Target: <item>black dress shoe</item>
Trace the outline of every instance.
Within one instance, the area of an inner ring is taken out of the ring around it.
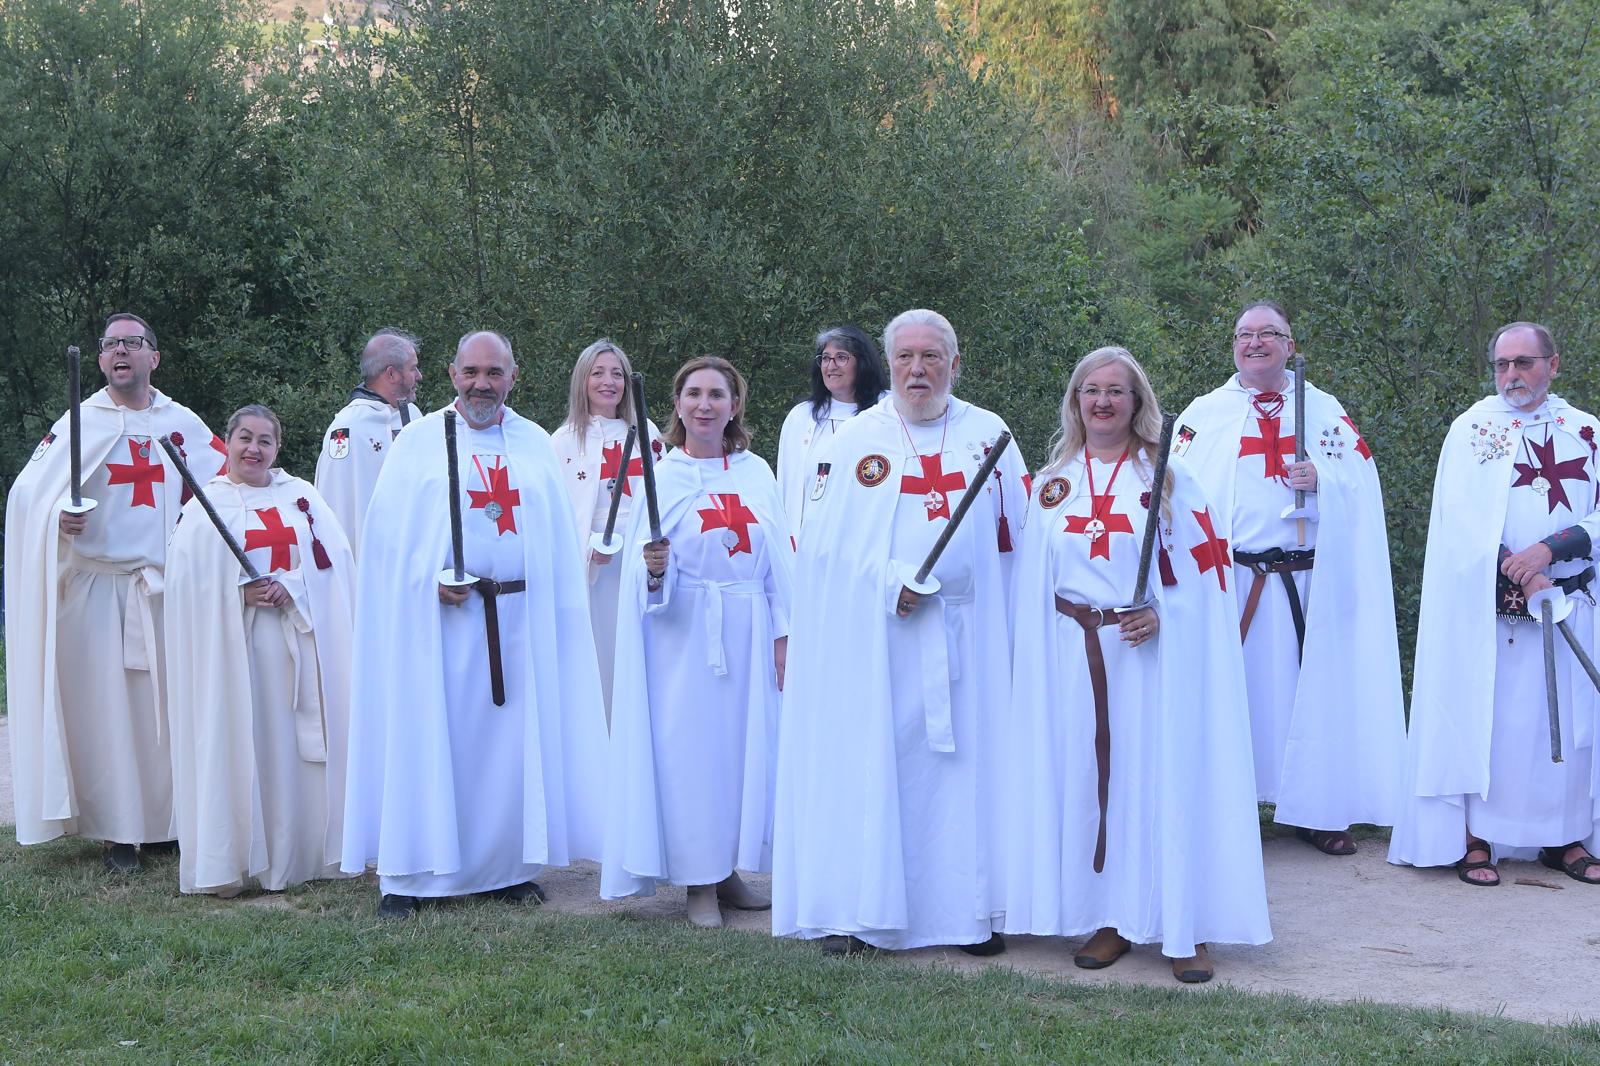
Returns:
[[[126,874],[137,871],[140,865],[137,848],[134,844],[112,843],[104,849],[103,861],[105,869],[110,872]]]
[[[536,905],[546,901],[545,891],[535,882],[529,881],[475,894],[480,898],[518,904],[531,901]]]
[[[958,945],[961,951],[970,955],[981,957],[987,957],[997,955],[1005,951],[1006,944],[1002,934],[996,932],[991,934],[990,938],[983,943]]]
[[[174,855],[179,853],[179,843],[176,839],[166,841],[146,843],[139,848],[142,854],[152,856],[159,856]]]
[[[824,955],[833,957],[854,956],[866,956],[878,954],[882,950],[853,935],[831,935],[823,938],[822,949]]]
[[[411,917],[417,910],[419,903],[418,897],[395,894],[382,894],[378,910],[379,916],[384,918],[403,919]]]

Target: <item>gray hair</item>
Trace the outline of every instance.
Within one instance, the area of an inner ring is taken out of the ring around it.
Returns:
[[[420,341],[416,335],[394,327],[384,327],[371,335],[364,346],[360,361],[360,371],[363,381],[369,384],[390,367],[398,369],[412,356],[420,353]]]
[[[1535,335],[1541,355],[1547,358],[1553,357],[1559,354],[1550,330],[1544,325],[1528,321],[1515,321],[1502,326],[1493,335],[1487,347],[1487,359],[1492,362],[1495,358],[1495,353],[1499,340],[1507,333],[1514,330],[1523,329],[1531,330]]]
[[[492,330],[476,330],[468,333],[461,337],[456,346],[452,361],[459,368],[459,357],[464,348],[477,339],[484,337],[494,338],[510,362],[513,367],[517,366],[511,343],[503,334]]]
[[[892,360],[895,335],[901,327],[911,325],[929,326],[938,331],[946,348],[946,356],[953,361],[959,356],[958,344],[954,329],[948,319],[938,312],[926,309],[912,309],[901,313],[891,320],[885,328],[882,348],[885,358]]]
[[[1271,299],[1258,299],[1245,304],[1235,318],[1235,326],[1247,314],[1252,310],[1263,309],[1270,311],[1279,317],[1287,328],[1292,332],[1292,324],[1288,313],[1280,303]]]

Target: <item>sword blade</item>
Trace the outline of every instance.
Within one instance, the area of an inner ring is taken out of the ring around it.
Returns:
[[[261,576],[192,474],[170,437],[163,434],[159,439],[159,443],[193,496],[199,503],[213,525],[252,582],[261,580]]]
[[[920,583],[926,580],[979,493],[984,490],[1001,456],[1012,440],[1012,435],[1008,430],[1001,433],[985,458],[973,480],[968,486],[946,526],[942,531],[916,574],[916,581]]]
[[[654,472],[652,448],[646,443],[640,450],[648,517],[652,542],[660,541],[661,531]],[[649,424],[644,389],[644,378],[641,372],[634,372],[632,378],[637,432],[645,433]]]
[[[1562,763],[1561,740],[1555,659],[1555,627],[1552,617],[1552,605],[1546,600],[1541,603],[1542,638],[1551,752],[1551,762]]]
[[[1297,464],[1306,460],[1305,401],[1305,358],[1297,353],[1295,360],[1295,455]],[[1306,544],[1305,518],[1301,517],[1296,519],[1298,545],[1303,548]],[[1306,501],[1306,490],[1296,490],[1294,499],[1296,510],[1304,509]]]
[[[1161,520],[1160,507],[1176,420],[1176,414],[1168,413],[1163,415],[1160,441],[1155,455],[1150,502],[1147,514],[1136,578],[1133,605],[1138,606],[1145,604],[1156,533]]]
[[[457,582],[464,580],[464,550],[460,496],[456,423],[456,412],[453,406],[445,411],[445,438],[447,457],[447,470],[453,575]]]
[[[81,390],[80,349],[75,346],[69,346],[66,353],[68,374],[69,410],[70,499],[73,506],[78,507],[82,505],[81,482]]]
[[[608,515],[603,536],[603,543],[609,548],[612,540],[622,498],[626,487],[628,476],[627,470],[638,434],[638,428],[630,425],[623,448],[618,474],[612,489]]]

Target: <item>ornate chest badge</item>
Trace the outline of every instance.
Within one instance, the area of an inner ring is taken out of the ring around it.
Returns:
[[[871,454],[862,458],[858,463],[856,469],[856,476],[859,483],[865,487],[874,487],[880,484],[888,477],[890,470],[889,460],[882,454]]]
[[[1509,429],[1499,426],[1491,419],[1483,422],[1472,424],[1469,442],[1477,462],[1482,463],[1501,458],[1510,454]]]
[[[1041,488],[1039,494],[1041,506],[1045,509],[1053,509],[1062,503],[1070,493],[1071,489],[1070,481],[1063,477],[1052,477]]]

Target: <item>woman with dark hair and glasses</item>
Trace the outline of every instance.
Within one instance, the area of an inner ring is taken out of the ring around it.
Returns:
[[[168,698],[181,891],[232,897],[253,881],[272,892],[309,880],[346,876],[340,872],[355,580],[352,550],[332,510],[312,485],[275,467],[281,439],[280,421],[269,408],[253,404],[235,411],[226,429],[227,466],[203,490],[260,577],[251,580],[196,499],[186,505],[168,546],[165,599]]]
[[[777,478],[786,514],[792,528],[799,532],[805,502],[817,480],[819,455],[845,420],[878,403],[887,390],[887,376],[877,346],[863,331],[851,324],[828,328],[816,336],[812,370],[811,398],[796,405],[787,415],[780,433],[777,466]]]
[[[1161,412],[1145,373],[1127,350],[1110,346],[1088,353],[1074,369],[1061,405],[1059,434],[1027,508],[1013,577],[1015,642],[1007,805],[1005,933],[1088,938],[1073,956],[1079,968],[1110,966],[1134,944],[1159,944],[1179,982],[1204,982],[1213,975],[1205,941],[1260,944],[1270,939],[1240,652],[1227,546],[1214,536],[1211,508],[1181,459],[1172,460],[1160,499],[1152,499],[1153,470],[1161,427]],[[1143,602],[1134,605],[1144,528],[1153,517],[1159,523]]]
[[[618,607],[608,822],[601,878],[602,898],[653,894],[659,882],[687,887],[688,919],[700,928],[722,925],[719,903],[740,909],[766,909],[770,901],[742,882],[737,870],[770,871],[779,701],[786,660],[793,548],[768,463],[748,450],[745,380],[727,360],[707,355],[689,361],[674,375],[667,441],[673,448],[656,468],[661,539],[651,540],[643,506],[635,506],[622,565],[622,594]]]

